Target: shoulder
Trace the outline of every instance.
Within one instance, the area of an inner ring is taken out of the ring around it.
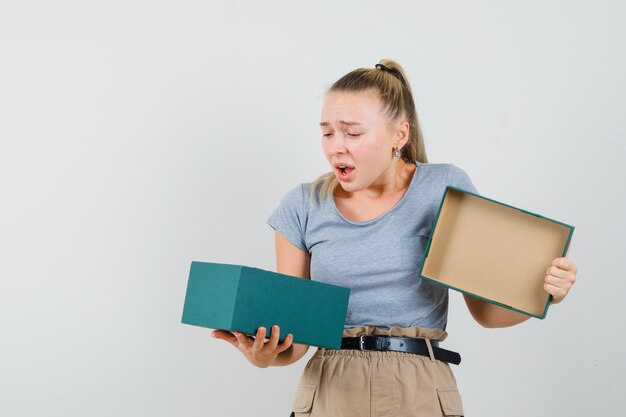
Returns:
[[[427,176],[432,179],[437,179],[447,181],[448,178],[466,175],[465,171],[461,168],[452,163],[430,163],[416,162],[418,168],[421,172],[421,175]]]
[[[437,183],[441,182],[443,186],[450,185],[470,191],[476,192],[476,189],[473,184],[469,174],[466,170],[452,163],[423,163],[417,162],[419,169],[423,169],[423,174],[432,181]]]
[[[293,187],[286,192],[281,199],[280,206],[291,209],[303,214],[308,212],[311,202],[310,192],[312,183],[300,183]]]
[[[287,191],[283,197],[283,201],[291,201],[304,203],[307,199],[308,200],[312,184],[313,183],[300,183]]]
[[[419,169],[421,169],[429,174],[442,175],[446,177],[450,177],[467,176],[467,172],[462,168],[458,166],[453,163],[430,163],[416,162]]]
[[[287,238],[291,243],[305,251],[307,250],[305,238],[306,234],[308,219],[308,204],[305,203],[305,188],[304,184],[298,184],[287,191],[283,196],[279,204],[270,215],[266,221],[267,224]]]
[[[447,163],[446,166],[447,179],[465,178],[469,178],[469,176],[465,169],[462,168],[458,166],[453,163]]]
[[[447,175],[451,173],[454,174],[464,173],[465,171],[461,168],[453,163],[448,162],[444,163],[430,163],[416,162],[417,166],[421,169],[434,173]]]
[[[474,185],[472,180],[466,170],[452,163],[450,163],[447,169],[446,185],[451,185],[473,193],[478,193],[478,191]]]

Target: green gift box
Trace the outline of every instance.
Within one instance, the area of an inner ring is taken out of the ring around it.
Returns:
[[[262,326],[268,330],[268,336],[272,325],[280,325],[280,341],[290,332],[293,336],[293,342],[327,348],[339,349],[346,317],[350,289],[343,287],[277,273],[247,266],[193,261],[191,264],[182,318],[182,323],[210,328],[242,332],[249,335],[255,335],[258,328]]]
[[[420,277],[500,306],[542,319],[546,316],[551,297],[543,287],[547,269],[555,258],[565,256],[575,227],[452,186],[447,186],[442,199],[433,230],[426,247]]]

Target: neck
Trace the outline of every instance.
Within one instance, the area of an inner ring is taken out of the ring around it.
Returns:
[[[371,185],[364,189],[350,193],[348,193],[341,189],[342,196],[349,198],[356,198],[368,200],[383,198],[405,190],[410,183],[415,167],[414,163],[408,163],[400,158],[394,158],[386,171],[374,181]]]

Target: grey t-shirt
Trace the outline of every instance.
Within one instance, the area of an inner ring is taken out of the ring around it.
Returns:
[[[267,224],[279,231],[292,243],[311,255],[310,277],[314,280],[351,288],[345,328],[369,325],[387,329],[391,326],[437,328],[445,330],[447,320],[448,292],[446,288],[421,279],[419,274],[424,258],[424,250],[432,230],[446,185],[452,185],[474,193],[478,193],[466,172],[452,163],[417,163],[417,167],[407,190],[399,202],[384,214],[365,222],[350,221],[340,214],[333,198],[326,199],[320,204],[317,198],[309,199],[310,183],[302,183],[288,192],[267,220]]]

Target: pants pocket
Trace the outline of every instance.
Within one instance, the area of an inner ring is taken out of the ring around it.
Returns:
[[[304,417],[309,416],[311,410],[316,389],[316,385],[314,384],[300,383],[297,388],[297,389],[293,404],[292,409],[295,415],[294,417]]]
[[[437,392],[442,411],[444,416],[463,416],[463,409],[462,404],[461,397],[456,387],[446,387],[442,388],[437,388]]]

